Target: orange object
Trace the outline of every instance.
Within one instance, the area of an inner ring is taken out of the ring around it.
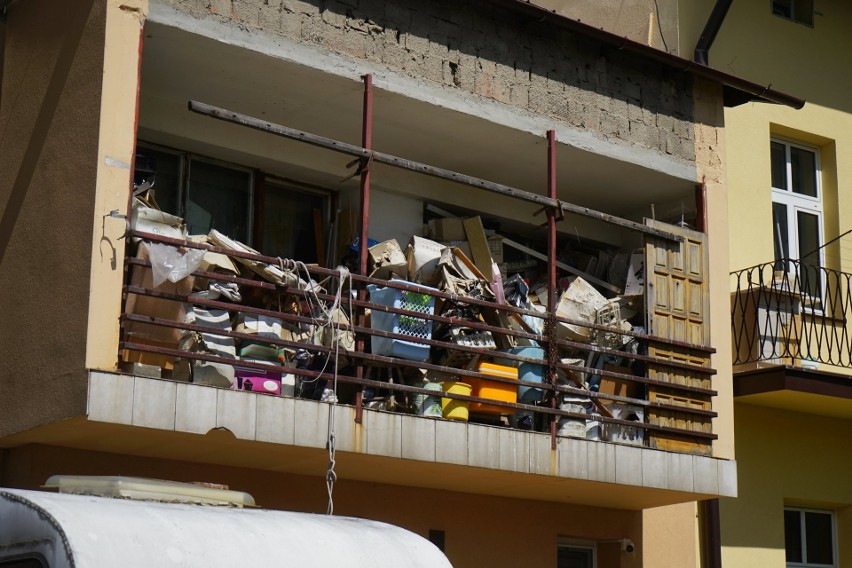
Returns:
[[[465,376],[465,381],[472,386],[471,396],[504,402],[516,403],[518,388],[516,384],[493,381]],[[482,362],[478,364],[476,370],[480,373],[506,379],[518,380],[518,368]],[[508,415],[516,412],[512,408],[476,402],[471,402],[469,406],[470,412],[488,414]]]

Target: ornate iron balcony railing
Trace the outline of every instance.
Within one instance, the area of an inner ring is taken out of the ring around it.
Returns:
[[[807,367],[818,363],[842,367],[852,367],[852,342],[847,325],[847,317],[852,311],[850,296],[850,282],[852,274],[824,268],[813,263],[789,259],[782,259],[774,262],[761,264],[732,273],[732,332],[734,365],[761,362]]]

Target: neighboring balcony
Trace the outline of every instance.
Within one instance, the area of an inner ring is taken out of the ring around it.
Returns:
[[[835,416],[852,417],[852,338],[849,327],[851,274],[791,259],[783,259],[758,265],[732,273],[732,331],[735,385],[735,395],[768,405]]]

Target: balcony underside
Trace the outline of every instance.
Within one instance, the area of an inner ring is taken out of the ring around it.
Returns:
[[[355,424],[353,407],[335,406],[338,475],[343,479],[450,490],[469,493],[635,510],[719,496],[736,496],[736,462],[617,444],[559,437],[556,451],[552,451],[548,434],[365,410],[363,424]],[[89,375],[88,416],[48,426],[5,439],[6,446],[36,443],[90,450],[315,476],[323,476],[328,465],[326,420],[331,405],[308,400],[279,397],[124,375],[94,372]]]
[[[820,371],[812,371],[795,367],[778,365],[735,374],[734,381],[735,394],[737,401],[787,410],[846,419],[852,418],[852,377]]]

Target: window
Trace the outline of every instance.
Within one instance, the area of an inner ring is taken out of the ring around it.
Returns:
[[[831,568],[836,567],[835,538],[835,522],[833,512],[822,510],[791,508],[785,508],[784,514],[786,563],[789,568],[808,568],[812,567]]]
[[[772,0],[771,4],[772,14],[795,22],[809,26],[814,26],[814,5],[813,0]]]
[[[559,543],[557,550],[557,568],[596,568],[596,545],[590,542],[567,540]]]
[[[773,242],[777,271],[794,272],[796,264],[787,260],[798,260],[798,270],[799,286],[805,295],[815,299],[822,298],[822,279],[821,270],[823,253],[821,246],[823,241],[822,206],[820,183],[819,154],[816,149],[780,140],[771,140],[771,175],[773,210]]]
[[[184,218],[189,234],[206,234],[213,229],[260,250],[263,254],[325,264],[327,248],[325,233],[329,211],[330,193],[272,177],[245,167],[175,150],[140,142],[137,149],[134,182],[138,185],[145,181],[152,182],[155,198],[161,209]]]

